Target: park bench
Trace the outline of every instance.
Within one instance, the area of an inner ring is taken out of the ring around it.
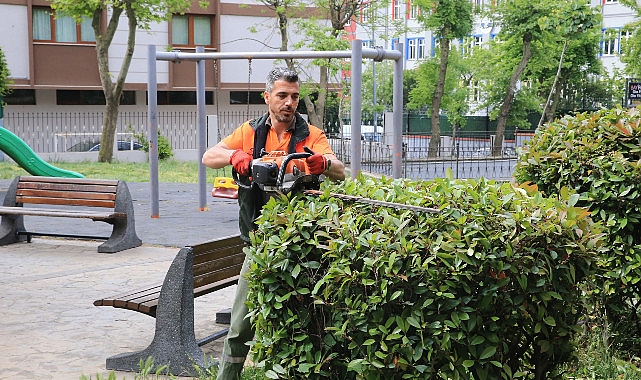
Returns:
[[[140,360],[146,361],[151,356],[154,360],[154,372],[160,366],[168,366],[162,371],[168,374],[177,375],[197,376],[194,365],[203,369],[208,367],[200,346],[226,335],[228,328],[196,341],[194,329],[194,298],[237,284],[245,257],[243,250],[246,244],[238,235],[182,248],[172,262],[162,284],[150,286],[94,301],[94,306],[111,306],[139,312],[156,318],[155,335],[150,345],[142,351],[121,354],[107,358],[106,369],[135,372],[140,370]],[[230,323],[224,312],[220,317],[226,319],[223,323]]]
[[[130,193],[125,181],[95,179],[34,176],[18,176],[10,184],[0,211],[2,218],[0,222],[0,246],[23,241],[31,242],[31,236],[47,236],[104,239],[107,241],[98,246],[98,252],[111,253],[139,246],[143,243],[135,232],[134,210]],[[24,216],[82,218],[105,222],[113,226],[111,236],[91,236],[71,233],[67,234],[27,231],[24,226]]]

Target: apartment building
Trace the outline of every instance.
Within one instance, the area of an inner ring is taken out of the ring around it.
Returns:
[[[99,77],[93,30],[88,19],[78,23],[66,15],[54,15],[48,0],[0,0],[0,45],[5,55],[13,84],[11,94],[5,98],[4,116],[0,124],[24,140],[35,152],[53,154],[79,150],[86,151],[99,142],[104,118],[104,97]],[[147,132],[148,45],[154,45],[157,51],[176,50],[193,53],[197,46],[203,46],[206,52],[248,52],[279,51],[281,41],[274,11],[257,0],[210,0],[204,9],[194,0],[191,7],[183,14],[175,14],[167,21],[151,24],[149,30],[137,30],[136,45],[124,88],[116,131],[117,146],[129,146]],[[218,138],[215,132],[225,133],[249,118],[264,112],[266,108],[262,95],[267,74],[272,67],[285,63],[262,59],[205,61],[205,112],[209,115],[225,115],[226,119],[209,128],[207,145],[215,144]],[[175,152],[184,151],[191,155],[197,144],[196,81],[196,61],[173,62],[156,61],[159,132],[168,139]],[[125,51],[128,31],[126,17],[122,16],[109,52],[109,62],[114,78],[118,75]],[[289,37],[290,49],[303,38],[301,33],[295,33],[292,26]],[[300,15],[316,15],[319,10],[309,7],[301,11]],[[308,77],[303,70],[300,75],[304,81],[315,81],[314,70]],[[111,14],[104,12],[105,25]]]
[[[0,0],[0,46],[4,51],[13,82],[13,94],[7,99],[8,105],[5,110],[26,112],[37,111],[102,111],[104,102],[98,72],[94,36],[89,20],[79,23],[67,16],[55,17],[48,0]],[[160,52],[168,49],[193,52],[196,46],[203,46],[206,52],[249,52],[278,50],[280,43],[274,12],[256,0],[210,0],[207,8],[201,8],[195,0],[192,7],[182,15],[173,15],[169,21],[152,24],[150,30],[137,30],[136,47],[125,85],[121,111],[146,109],[147,67],[147,45],[155,45]],[[263,89],[266,74],[275,63],[267,60],[245,60],[206,61],[206,90],[207,112],[212,113],[221,108],[229,110],[247,110],[248,98],[251,107],[257,110],[265,110],[260,93]],[[192,109],[195,101],[195,62],[174,63],[157,61],[159,108],[169,107],[173,110]],[[123,15],[109,53],[112,75],[117,76],[126,49],[127,23]],[[290,37],[291,44],[297,43],[300,39],[294,33]],[[111,15],[105,13],[104,19]]]

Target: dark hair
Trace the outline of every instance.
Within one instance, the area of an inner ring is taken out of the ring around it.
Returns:
[[[300,81],[298,75],[295,71],[290,69],[286,67],[274,67],[269,73],[267,77],[266,84],[266,91],[270,93],[273,89],[273,85],[275,81],[280,80],[284,80],[291,83]]]

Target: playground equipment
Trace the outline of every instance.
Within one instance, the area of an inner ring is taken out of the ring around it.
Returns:
[[[0,149],[12,159],[20,166],[32,175],[37,176],[62,177],[69,178],[84,178],[83,174],[59,168],[52,165],[43,160],[21,139],[16,135],[4,128],[0,126]]]
[[[170,61],[175,63],[183,61],[196,61],[197,137],[198,154],[201,158],[206,149],[205,81],[205,60],[237,59],[284,59],[288,58],[311,59],[351,59],[351,119],[352,127],[351,136],[361,136],[361,117],[362,59],[367,58],[375,61],[394,60],[392,136],[392,170],[394,178],[400,178],[402,166],[402,134],[403,54],[403,44],[395,43],[396,50],[387,50],[381,47],[373,49],[363,48],[361,40],[352,40],[352,51],[289,51],[267,52],[217,52],[205,53],[203,46],[198,46],[195,53],[156,51],[155,45],[148,45],[148,86],[149,156],[151,195],[151,218],[159,218],[158,159],[158,117],[157,93],[158,89],[156,61]],[[350,174],[354,179],[360,171],[361,159],[361,138],[352,138],[351,144]],[[207,210],[206,189],[206,168],[201,162],[198,168],[199,210]]]

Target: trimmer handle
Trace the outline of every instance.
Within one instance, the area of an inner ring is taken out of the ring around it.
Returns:
[[[281,164],[277,178],[276,187],[281,190],[287,166],[290,161],[296,159],[305,159],[309,157],[314,154],[309,148],[305,147],[304,148],[306,152],[302,152],[292,153],[286,156],[283,160]]]

